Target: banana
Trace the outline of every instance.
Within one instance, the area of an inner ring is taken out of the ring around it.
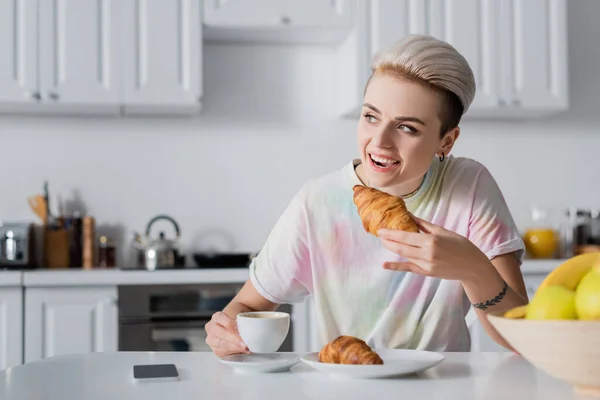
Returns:
[[[548,286],[558,285],[565,287],[570,290],[575,290],[581,280],[591,269],[596,263],[600,262],[600,252],[594,252],[592,253],[586,253],[570,258],[553,270],[542,282],[538,289],[539,290]]]
[[[527,305],[523,305],[523,306],[516,307],[509,310],[505,312],[503,316],[506,318],[513,319],[521,319],[525,317],[526,315]]]

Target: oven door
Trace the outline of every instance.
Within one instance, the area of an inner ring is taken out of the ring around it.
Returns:
[[[119,351],[180,351],[184,352],[193,351],[211,351],[210,347],[205,343],[206,337],[205,325],[209,322],[209,318],[205,319],[161,321],[139,321],[135,322],[131,321],[121,323],[119,329]]]

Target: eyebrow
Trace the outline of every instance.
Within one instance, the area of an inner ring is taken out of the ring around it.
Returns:
[[[394,118],[395,120],[404,121],[409,121],[418,123],[424,126],[426,126],[425,122],[419,118],[415,117],[407,116],[398,116]],[[363,106],[369,108],[377,113],[381,114],[381,111],[374,106],[368,103],[364,103]]]

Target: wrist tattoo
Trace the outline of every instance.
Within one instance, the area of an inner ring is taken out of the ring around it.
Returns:
[[[489,307],[493,306],[501,302],[505,295],[506,295],[508,287],[508,285],[504,280],[504,285],[502,291],[495,297],[491,299],[484,302],[481,302],[477,303],[471,305],[474,307],[482,310],[486,310]]]

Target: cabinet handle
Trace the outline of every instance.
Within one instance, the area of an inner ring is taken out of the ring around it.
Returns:
[[[502,99],[499,99],[498,101],[498,105],[502,107],[506,106],[506,102]]]
[[[40,92],[34,91],[36,92],[27,92],[27,95],[32,98],[38,101],[42,100],[41,99],[41,95]]]
[[[516,99],[514,99],[512,103],[515,106],[519,106],[521,105],[520,100]]]
[[[50,92],[49,94],[49,98],[56,101],[57,100],[59,99],[59,95],[58,94],[54,92]]]
[[[291,22],[291,18],[287,16],[282,16],[281,19],[281,23],[284,25],[290,25]]]

